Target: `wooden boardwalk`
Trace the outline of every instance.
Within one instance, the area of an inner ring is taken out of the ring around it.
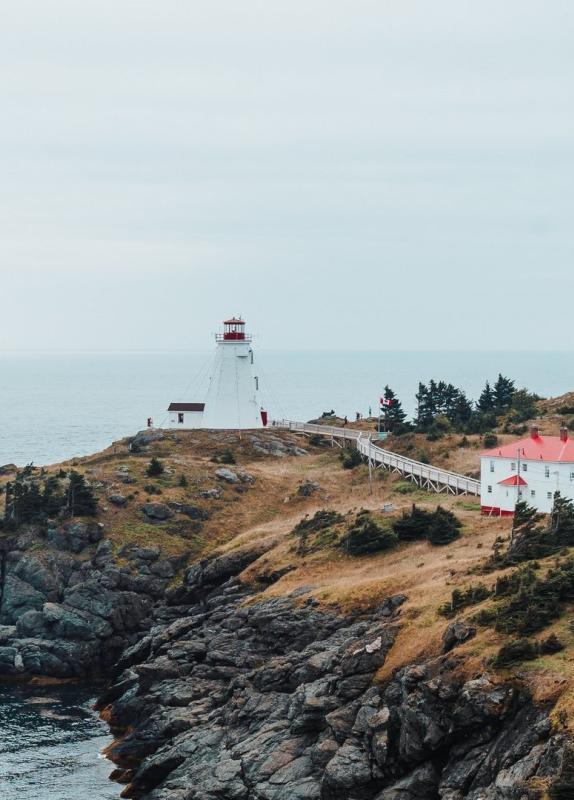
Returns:
[[[374,443],[368,433],[350,428],[297,422],[285,420],[271,422],[272,427],[277,427],[299,432],[307,435],[318,434],[331,440],[332,444],[344,445],[348,443],[354,444],[371,468],[383,468],[400,474],[428,491],[480,496],[481,486],[479,480],[414,460],[384,449]]]

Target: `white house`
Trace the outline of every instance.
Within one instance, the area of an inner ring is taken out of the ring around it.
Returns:
[[[561,427],[559,436],[541,436],[537,426],[533,426],[529,437],[510,444],[489,449],[481,453],[481,513],[512,517],[517,501],[522,500],[544,513],[551,513],[554,494],[557,490],[565,497],[574,500],[574,441],[569,439],[567,428]]]
[[[223,334],[216,334],[216,351],[211,373],[205,402],[172,403],[168,408],[170,426],[178,428],[252,429],[265,427],[267,423],[267,412],[262,408],[259,393],[259,378],[253,374],[254,356],[251,336],[245,332],[245,321],[235,317],[224,321]]]
[[[203,414],[205,407],[205,403],[189,403],[183,402],[181,403],[175,402],[170,404],[168,409],[170,426],[174,427],[193,428],[197,428],[202,427]]]

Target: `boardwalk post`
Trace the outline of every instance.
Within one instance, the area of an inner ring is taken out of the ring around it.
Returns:
[[[369,478],[369,494],[372,494],[372,467],[371,444],[371,439],[369,435],[368,444],[368,456]]]

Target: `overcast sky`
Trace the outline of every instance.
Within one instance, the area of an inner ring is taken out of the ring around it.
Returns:
[[[223,317],[242,313],[266,348],[437,349],[574,349],[572,302],[574,285],[574,9],[571,0],[419,0],[164,0],[158,1],[11,0],[3,4],[0,34],[0,211],[1,273],[0,348],[205,349]]]

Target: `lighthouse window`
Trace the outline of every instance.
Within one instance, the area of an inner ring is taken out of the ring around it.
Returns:
[[[490,484],[487,488],[488,493],[492,493],[492,487]]]
[[[515,471],[516,469],[516,462],[511,462],[511,471]]]
[[[522,467],[522,471],[525,472],[527,471],[528,465],[525,463],[523,463],[521,469]]]
[[[531,497],[535,497],[535,490],[531,490],[530,495]]]
[[[547,466],[546,465],[544,472],[546,478],[550,477],[550,468]]]
[[[552,492],[547,492],[547,499],[552,499]]]
[[[570,480],[573,481],[574,481],[574,472],[571,472],[570,475]]]
[[[495,470],[494,462],[492,461],[490,461],[490,472],[494,472]]]

